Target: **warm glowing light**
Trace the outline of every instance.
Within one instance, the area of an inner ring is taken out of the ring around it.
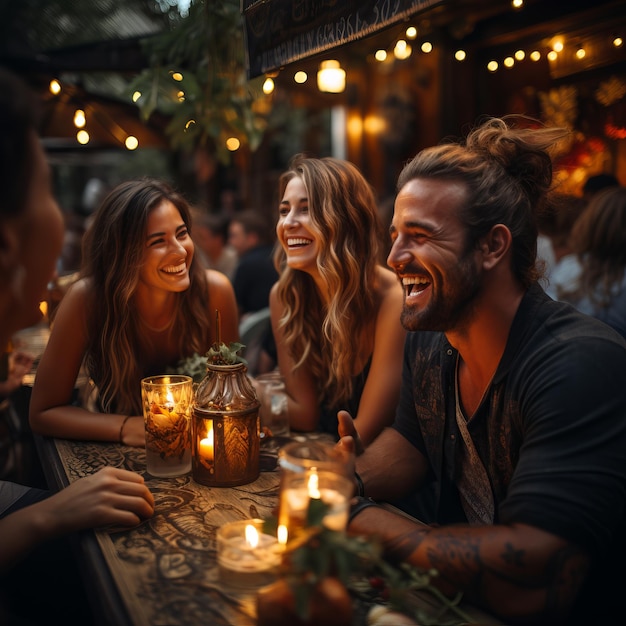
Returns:
[[[375,135],[380,134],[385,130],[386,126],[385,121],[380,116],[372,115],[368,115],[364,121],[364,129],[366,133]]]
[[[360,116],[356,115],[352,115],[348,120],[347,127],[347,131],[350,136],[354,137],[358,137],[362,133],[363,127],[363,122]]]
[[[539,61],[541,57],[541,53],[537,50],[535,50],[531,52],[529,56],[532,61],[535,62]]]
[[[201,456],[209,462],[213,463],[214,457],[214,437],[213,420],[209,420],[208,425],[207,436],[199,441],[199,452]]]
[[[409,58],[412,52],[411,46],[404,40],[398,40],[394,48],[394,55],[397,59],[402,60]]]
[[[512,0],[511,4],[514,9],[518,9],[523,7],[524,3],[524,0]]]
[[[556,51],[552,50],[547,54],[547,56],[548,60],[553,62],[554,60],[555,62],[558,57],[558,55]]]
[[[279,544],[283,546],[286,545],[288,538],[288,530],[286,526],[281,524],[277,528],[277,539]]]
[[[376,51],[375,55],[375,59],[380,62],[386,61],[387,57],[387,53],[384,49],[380,49]]]
[[[307,486],[308,491],[310,499],[321,499],[321,494],[319,490],[319,478],[317,472],[312,472],[309,478]]]
[[[49,89],[52,94],[57,95],[61,90],[61,85],[58,80],[54,79],[52,79],[49,84]]]
[[[275,85],[273,79],[269,76],[264,82],[262,88],[263,92],[267,95],[271,94],[274,90],[275,89]]]
[[[247,544],[252,548],[257,548],[259,541],[259,535],[257,529],[253,525],[249,524],[245,528],[245,539]]]
[[[613,41],[613,45],[616,47],[621,47],[623,44],[623,39],[620,37],[615,37]]]
[[[185,101],[185,95],[184,91],[180,90],[182,91],[178,91],[177,96],[177,97],[180,103],[181,102]]]
[[[511,57],[509,56],[504,59],[503,63],[505,67],[509,68],[513,67],[515,62],[513,57]]]
[[[575,54],[576,56],[579,60],[584,58],[586,56],[586,52],[584,48],[580,47],[582,48],[577,49],[576,53]]]
[[[558,52],[562,52],[564,48],[564,44],[562,40],[560,39],[555,39],[552,46],[553,50],[554,51],[558,53]]]
[[[299,84],[303,84],[304,83],[308,80],[308,76],[306,72],[304,71],[297,71],[294,75],[294,81]]]
[[[172,72],[171,75],[174,80],[179,82],[183,80],[183,76],[182,73],[178,72]]]
[[[132,101],[136,103],[141,97],[142,95],[140,91],[135,91],[132,96]]]
[[[344,92],[346,80],[346,72],[340,66],[339,61],[333,60],[321,61],[319,72],[317,74],[317,83],[320,91],[331,93],[339,93]]]
[[[79,132],[78,130],[76,137],[78,142],[82,145],[84,145],[88,143],[90,139],[88,132],[84,130],[80,130]]]
[[[48,309],[48,303],[45,301],[41,301],[39,305],[40,312],[41,312],[44,317],[48,316],[47,315]]]
[[[193,119],[191,119],[187,121],[185,125],[185,131],[187,131],[196,124],[196,121]]]
[[[517,50],[514,55],[514,56],[517,61],[521,61],[524,60],[525,56],[525,52],[522,50]]]
[[[80,109],[77,109],[74,114],[73,122],[76,128],[82,128],[85,126],[86,122],[85,114],[84,110]]]
[[[405,33],[407,38],[410,39],[415,39],[417,36],[417,32],[418,34],[417,28],[413,26],[411,26],[406,29]]]
[[[137,138],[131,135],[130,135],[126,138],[125,143],[125,145],[128,150],[134,150],[138,147],[139,143]]]
[[[427,54],[433,51],[433,46],[431,42],[426,41],[422,43],[421,48],[422,52],[423,52]]]
[[[458,61],[462,61],[466,59],[466,52],[463,50],[457,50],[454,55],[455,59]]]
[[[492,60],[487,65],[487,69],[491,72],[496,72],[499,66],[497,62],[498,61]]]
[[[229,151],[233,152],[239,149],[240,147],[240,140],[235,137],[231,137],[226,140],[226,146]]]

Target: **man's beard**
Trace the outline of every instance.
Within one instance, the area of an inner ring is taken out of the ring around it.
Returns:
[[[401,322],[406,331],[436,331],[445,332],[467,324],[473,315],[474,304],[481,288],[481,277],[474,263],[470,252],[461,258],[458,265],[450,269],[447,275],[448,282],[445,290],[434,291],[434,283],[431,283],[431,291],[433,295],[429,304],[424,308],[418,309],[405,303],[401,315]],[[410,268],[406,268],[405,272],[410,273]]]

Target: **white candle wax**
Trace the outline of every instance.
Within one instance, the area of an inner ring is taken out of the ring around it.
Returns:
[[[266,534],[257,532],[257,540],[251,542],[245,535],[245,526],[249,526],[249,523],[235,522],[226,525],[218,530],[218,562],[221,578],[225,583],[239,587],[257,587],[265,585],[272,581],[281,559],[282,546],[280,546],[276,538]]]

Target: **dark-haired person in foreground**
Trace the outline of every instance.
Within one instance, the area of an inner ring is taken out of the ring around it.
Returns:
[[[140,474],[108,466],[93,475],[78,480],[55,495],[26,486],[0,481],[0,623],[19,624],[44,623],[30,620],[46,619],[52,623],[61,618],[64,624],[74,623],[69,616],[76,615],[76,623],[86,624],[79,609],[81,598],[78,589],[70,587],[68,567],[71,557],[68,544],[50,541],[78,530],[110,524],[132,526],[153,515],[154,501]],[[39,303],[52,276],[63,242],[63,218],[52,193],[49,169],[36,132],[36,114],[33,97],[20,80],[0,68],[0,186],[3,192],[0,210],[0,345],[6,345],[12,334],[21,328],[36,324],[40,319]],[[66,600],[68,604],[67,612],[60,614],[59,607]]]
[[[563,134],[557,129],[516,128],[507,120],[491,119],[471,132],[465,141],[422,150],[400,174],[391,231],[393,245],[387,260],[406,289],[402,323],[409,332],[405,347],[402,392],[395,420],[356,460],[360,496],[353,507],[349,530],[380,536],[390,556],[439,572],[438,583],[445,592],[463,591],[467,600],[478,604],[508,624],[618,624],[623,618],[626,476],[626,342],[609,327],[549,298],[537,283],[536,258],[537,216],[550,190],[552,171],[548,148]],[[425,489],[434,486],[434,503],[421,526],[376,505],[372,500],[394,501]],[[348,414],[341,412],[339,446],[350,451],[358,447],[358,436]]]

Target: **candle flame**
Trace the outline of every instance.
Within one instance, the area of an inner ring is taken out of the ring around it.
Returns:
[[[249,524],[245,528],[245,535],[246,543],[252,548],[256,548],[259,542],[259,535],[257,529],[253,525]]]
[[[319,489],[319,478],[317,472],[312,472],[309,478],[308,483],[308,487],[309,497],[313,499],[320,499],[321,495]]]
[[[277,535],[278,543],[282,546],[286,545],[288,538],[288,530],[287,526],[281,524],[281,525],[278,526],[277,531]]]
[[[168,389],[166,395],[167,403],[171,405],[174,405],[174,398],[172,393],[170,389]]]

